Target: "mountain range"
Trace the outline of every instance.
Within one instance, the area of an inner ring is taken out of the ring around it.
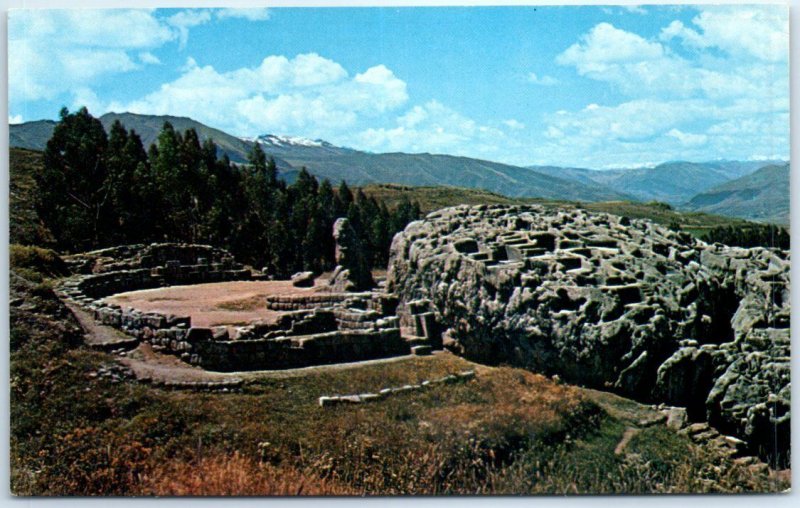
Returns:
[[[625,169],[599,170],[576,168],[564,168],[549,166],[530,166],[529,168],[555,177],[571,179],[587,184],[595,183],[607,186],[619,192],[627,194],[641,201],[660,201],[679,206],[685,203],[698,193],[724,183],[747,175],[766,165],[779,163],[781,161],[718,161],[698,163],[679,161],[672,161],[649,167]]]
[[[304,167],[319,178],[327,178],[335,184],[343,179],[353,186],[377,183],[395,183],[405,185],[453,186],[479,188],[513,197],[537,197],[585,201],[623,200],[632,198],[602,185],[586,185],[547,175],[521,167],[470,158],[445,155],[394,153],[375,154],[339,147],[321,141],[311,142],[302,138],[268,135],[252,139],[241,139],[188,118],[181,117],[107,113],[99,118],[107,130],[115,120],[119,120],[126,128],[136,130],[146,147],[154,143],[165,121],[169,121],[178,132],[193,127],[197,132],[201,142],[210,137],[216,142],[220,152],[226,152],[233,162],[245,162],[254,143],[259,143],[267,154],[275,158],[279,170],[290,182],[299,169]],[[10,146],[38,150],[43,150],[56,124],[51,121],[37,121],[10,126]]]
[[[685,206],[690,209],[709,213],[740,217],[755,221],[789,225],[790,214],[790,197],[789,193],[790,165],[785,164],[770,165],[763,167],[750,174],[714,187],[693,197]]]
[[[333,145],[325,141],[271,134],[250,138],[240,138],[185,117],[144,115],[128,113],[108,113],[99,118],[107,131],[116,119],[140,135],[145,146],[155,143],[165,121],[169,121],[178,132],[194,127],[202,141],[212,137],[220,153],[226,153],[233,162],[244,163],[256,142],[274,159],[283,178],[291,182],[303,166],[319,178],[326,178],[336,183],[343,179],[352,185],[387,183],[415,186],[450,186],[482,189],[512,197],[535,197],[589,202],[629,200],[665,202],[677,207],[757,220],[788,224],[788,164],[782,161],[756,161],[668,162],[652,167],[604,170],[550,166],[516,166],[466,157],[424,153],[371,153]],[[56,124],[49,119],[10,125],[10,147],[43,150]]]

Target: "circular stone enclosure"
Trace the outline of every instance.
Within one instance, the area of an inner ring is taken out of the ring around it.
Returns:
[[[105,298],[104,302],[145,312],[191,316],[192,326],[209,327],[225,326],[230,328],[247,325],[255,321],[274,322],[282,312],[266,309],[266,298],[270,296],[296,296],[315,292],[314,288],[296,288],[288,281],[233,281],[180,286],[175,286],[118,293]]]

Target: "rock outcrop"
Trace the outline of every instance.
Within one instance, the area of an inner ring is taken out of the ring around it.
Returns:
[[[671,231],[650,222],[579,210],[556,211],[537,206],[464,206],[435,211],[424,220],[411,223],[393,241],[386,289],[400,296],[399,318],[424,302],[435,317],[446,346],[471,359],[492,364],[509,363],[584,385],[610,389],[637,399],[686,407],[691,421],[708,421],[727,433],[742,437],[757,451],[778,461],[786,460],[789,448],[790,409],[789,254],[783,250],[759,248],[747,249],[705,244],[685,233]]]
[[[374,286],[374,282],[358,236],[347,218],[338,218],[334,224],[333,229],[333,236],[335,240],[335,259],[337,264],[329,284],[334,291],[361,291],[366,290]]]

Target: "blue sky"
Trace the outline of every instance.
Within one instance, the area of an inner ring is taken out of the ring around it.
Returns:
[[[73,11],[12,11],[9,20],[9,122],[56,118],[60,107],[88,106],[94,115],[117,111],[187,116],[241,137],[272,133],[325,139],[336,144],[377,152],[393,151],[447,153],[520,164],[550,164],[600,168],[637,166],[671,160],[688,160],[785,158],[789,153],[788,13],[785,6],[704,6],[690,7],[535,7],[198,9]]]

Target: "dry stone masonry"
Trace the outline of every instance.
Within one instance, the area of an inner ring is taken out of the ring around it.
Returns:
[[[343,404],[357,404],[380,401],[394,395],[424,390],[430,388],[445,384],[449,384],[471,380],[475,378],[475,371],[470,370],[448,375],[443,377],[431,380],[425,380],[417,384],[385,388],[376,393],[367,393],[347,395],[322,396],[318,398],[319,407],[328,407]]]
[[[393,239],[386,290],[398,294],[401,325],[412,326],[420,333],[439,327],[445,346],[471,359],[491,364],[510,363],[579,384],[611,389],[634,398],[686,407],[691,421],[707,421],[724,432],[744,438],[754,450],[783,461],[789,449],[790,410],[789,252],[776,249],[757,248],[747,249],[705,244],[685,233],[671,231],[647,221],[577,210],[555,211],[536,206],[490,206],[456,207],[437,211],[410,225]]]
[[[150,343],[155,350],[175,355],[187,362],[209,370],[228,371],[293,368],[387,357],[410,353],[409,343],[401,337],[399,319],[395,316],[396,298],[379,293],[315,293],[299,296],[270,298],[265,304],[270,309],[287,311],[274,323],[257,323],[237,328],[232,335],[226,327],[211,328],[191,327],[191,317],[140,311],[106,303],[102,298],[117,293],[172,285],[254,279],[254,275],[239,264],[226,251],[206,246],[174,244],[153,244],[116,247],[69,257],[68,262],[80,274],[65,281],[59,289],[60,294],[93,314],[96,321],[120,329],[137,340]]]

